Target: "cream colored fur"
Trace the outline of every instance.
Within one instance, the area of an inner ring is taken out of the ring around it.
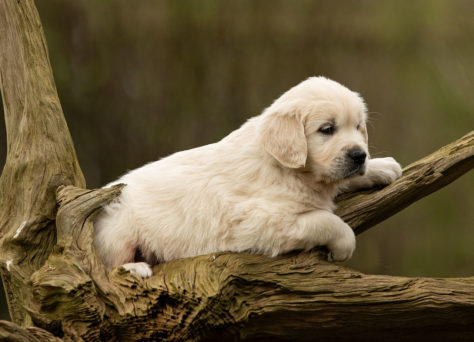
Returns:
[[[391,183],[401,175],[400,165],[392,158],[370,159],[355,169],[347,152],[355,148],[367,153],[366,108],[360,96],[338,83],[322,77],[311,77],[287,91],[260,115],[250,119],[241,127],[217,143],[177,153],[132,171],[113,183],[127,183],[118,199],[106,207],[96,220],[95,244],[104,263],[108,269],[121,265],[144,278],[152,274],[149,264],[222,251],[258,253],[274,256],[294,250],[307,250],[320,245],[327,245],[332,260],[341,261],[350,258],[355,248],[355,237],[351,228],[332,212],[334,208],[333,199],[340,191]],[[138,251],[147,262],[133,262]],[[332,135],[323,132],[330,126],[334,128]]]

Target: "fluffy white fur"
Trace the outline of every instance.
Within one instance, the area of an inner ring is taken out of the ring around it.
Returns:
[[[339,191],[390,183],[402,175],[400,165],[392,158],[367,159],[366,107],[361,97],[338,83],[322,77],[311,77],[287,91],[260,115],[250,119],[241,127],[217,143],[177,153],[132,171],[110,185],[118,183],[127,184],[118,199],[106,207],[96,220],[95,244],[103,261],[108,269],[120,265],[145,278],[152,274],[149,264],[221,251],[248,252],[274,256],[294,250],[307,250],[320,245],[327,245],[332,260],[341,261],[350,258],[355,248],[355,237],[351,228],[340,218],[332,213],[334,208],[333,199]],[[350,151],[355,151],[364,158],[356,164],[350,156]],[[146,262],[134,262],[138,252]]]

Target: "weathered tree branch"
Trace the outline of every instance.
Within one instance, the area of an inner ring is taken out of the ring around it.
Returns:
[[[221,340],[225,338],[256,340],[261,339],[313,340],[328,337],[332,340],[404,340],[421,336],[435,340],[471,341],[474,335],[474,278],[454,279],[410,278],[366,275],[326,262],[324,251],[299,253],[273,258],[255,255],[220,253],[155,265],[153,278],[143,280],[119,268],[107,273],[93,246],[93,218],[102,206],[120,193],[121,186],[97,190],[80,189],[85,186],[55,89],[40,22],[32,0],[0,2],[0,81],[7,125],[8,151],[7,162],[0,180],[0,272],[6,288],[13,323],[0,322],[0,339],[17,336],[19,340],[66,341],[137,340]],[[463,138],[405,169],[404,176],[390,187],[345,196],[340,199],[338,213],[358,231],[364,230],[425,195],[448,183],[473,167],[473,131]],[[54,197],[57,189],[58,208]]]

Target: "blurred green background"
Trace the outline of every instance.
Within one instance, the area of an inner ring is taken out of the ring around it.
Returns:
[[[326,75],[360,93],[368,103],[370,114],[369,140],[373,156],[392,156],[405,165],[460,137],[474,128],[474,2],[466,0],[384,1],[310,1],[304,0],[160,1],[150,0],[132,1],[36,0],[46,35],[58,90],[65,114],[89,188],[98,187],[116,178],[126,171],[174,152],[217,141],[242,124],[247,118],[257,115],[285,90],[312,75]],[[449,186],[424,199],[358,237],[358,249],[348,265],[363,272],[396,275],[445,277],[473,275],[474,247],[474,171]],[[5,138],[2,132],[0,143],[0,163],[5,162]],[[4,300],[0,298],[0,317],[7,317]]]

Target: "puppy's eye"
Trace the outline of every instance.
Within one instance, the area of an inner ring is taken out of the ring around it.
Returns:
[[[322,134],[327,135],[333,135],[335,130],[335,127],[332,125],[325,125],[321,127],[320,127],[318,131],[319,132]]]
[[[356,129],[359,130],[361,126],[360,122],[358,125],[357,123]]]

